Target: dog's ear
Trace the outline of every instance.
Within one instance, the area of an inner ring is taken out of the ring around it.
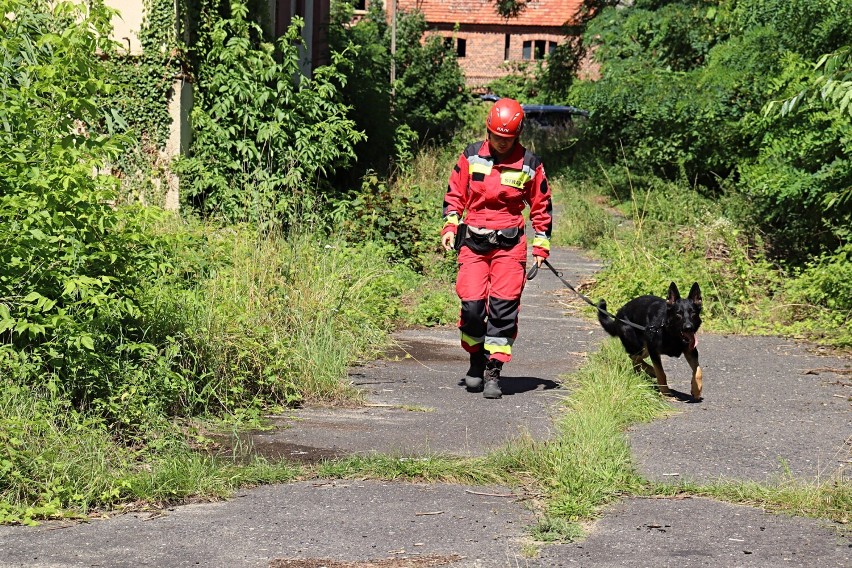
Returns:
[[[698,283],[694,282],[690,290],[688,298],[690,300],[699,308],[702,306],[702,297],[700,288]]]
[[[669,289],[668,288],[667,304],[672,305],[682,298],[681,297],[675,282],[671,282]]]

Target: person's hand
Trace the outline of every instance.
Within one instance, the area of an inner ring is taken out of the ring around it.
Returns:
[[[534,256],[534,261],[535,261],[537,266],[540,268],[544,260],[544,257],[538,256]]]
[[[446,251],[450,251],[454,248],[455,240],[455,234],[451,232],[447,232],[442,236],[441,241],[443,247]]]

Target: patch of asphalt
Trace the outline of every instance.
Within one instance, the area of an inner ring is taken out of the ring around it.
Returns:
[[[681,478],[705,482],[728,479],[774,482],[790,476],[802,481],[825,481],[839,478],[850,479],[852,454],[852,378],[848,374],[852,368],[852,358],[820,355],[797,343],[773,337],[737,337],[703,334],[699,347],[704,379],[704,401],[697,404],[676,404],[679,413],[668,418],[633,427],[629,435],[634,457],[641,473],[650,479],[663,481]],[[688,391],[690,372],[685,360],[663,359],[673,388]]]
[[[526,557],[525,537],[536,518],[527,502],[507,496],[508,488],[345,480],[274,485],[243,491],[229,501],[176,507],[158,514],[134,513],[84,524],[51,522],[38,527],[0,527],[0,567],[155,566],[166,568],[190,566],[283,566],[314,568],[325,565],[356,568],[436,566],[459,568],[582,566],[694,567],[715,566],[770,567],[852,566],[851,543],[826,522],[766,514],[757,509],[701,499],[626,499],[605,511],[582,543],[543,546],[539,558]],[[486,400],[456,384],[468,365],[453,329],[407,330],[398,334],[398,358],[353,369],[351,376],[374,406],[355,409],[303,409],[281,422],[288,427],[251,436],[257,450],[270,455],[326,457],[380,452],[410,458],[432,454],[480,455],[524,433],[539,439],[550,436],[559,397],[570,394],[558,384],[560,376],[576,368],[607,336],[595,323],[570,315],[586,307],[547,271],[541,271],[525,292],[515,359],[505,369],[507,394],[502,400]],[[702,334],[702,360],[705,373],[705,401],[698,404],[672,403],[681,414],[632,429],[629,436],[642,472],[650,478],[672,479],[671,473],[702,479],[724,477],[765,479],[781,456],[795,473],[807,478],[829,461],[848,434],[848,378],[827,373],[804,375],[803,370],[848,365],[846,360],[814,357],[792,342],[766,338],[733,338]],[[572,284],[593,273],[595,265],[571,251],[555,251],[552,261]],[[664,361],[673,389],[688,390],[690,372],[682,359]]]
[[[246,440],[257,452],[273,458],[281,456],[309,461],[314,457],[381,454],[399,456],[445,455],[464,456],[483,455],[521,437],[545,439],[553,434],[553,419],[560,400],[568,393],[560,384],[560,376],[579,367],[587,351],[596,348],[602,332],[596,323],[574,317],[565,317],[566,308],[561,282],[543,270],[527,286],[523,295],[518,334],[512,361],[504,367],[501,383],[504,395],[500,400],[485,399],[481,393],[468,392],[460,382],[468,367],[468,357],[461,347],[457,328],[406,329],[395,334],[396,346],[385,360],[373,362],[350,370],[350,380],[367,395],[368,406],[353,408],[304,408],[276,419],[277,428],[270,431],[251,433]],[[555,251],[551,261],[557,267],[564,267],[565,277],[574,281],[592,274],[598,265],[570,250]]]
[[[572,544],[544,547],[539,558],[529,563],[530,567],[552,568],[567,567],[600,568],[624,567],[685,568],[775,568],[779,567],[820,568],[849,567],[852,563],[852,544],[846,539],[840,538],[830,525],[816,520],[770,514],[750,507],[727,504],[701,498],[671,499],[635,499],[625,500],[608,509],[584,541]]]
[[[241,492],[227,502],[186,505],[158,513],[133,513],[83,524],[52,522],[36,527],[0,527],[0,567],[77,568],[99,566],[114,568],[172,568],[197,567],[212,568],[265,567],[279,559],[330,559],[347,562],[428,557],[458,558],[453,567],[514,566],[516,559],[522,563],[518,550],[533,514],[505,488],[345,480],[334,482],[305,482],[261,487]]]

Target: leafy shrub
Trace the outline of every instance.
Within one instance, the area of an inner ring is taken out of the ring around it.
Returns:
[[[385,243],[390,247],[391,259],[397,262],[408,262],[417,270],[422,269],[426,256],[436,245],[436,235],[439,231],[436,209],[421,188],[410,185],[406,187],[403,182],[391,183],[384,181],[373,175],[367,175],[364,180],[360,192],[352,193],[349,200],[341,200],[336,204],[335,223],[346,237],[353,242],[375,241]]]
[[[453,134],[462,116],[467,98],[465,91],[464,78],[453,50],[445,44],[442,37],[435,35],[426,37],[422,44],[420,40],[427,28],[423,14],[416,11],[409,14],[400,11],[397,27],[398,43],[396,66],[397,79],[394,85],[394,116],[397,124],[406,124],[417,133],[421,141],[432,140],[445,141]]]
[[[605,9],[590,25],[585,39],[601,43],[595,55],[603,74],[600,81],[575,83],[571,93],[575,104],[593,111],[580,142],[586,156],[626,162],[640,175],[652,174],[693,187],[704,195],[719,196],[723,191],[741,194],[740,209],[727,215],[766,239],[768,255],[795,266],[834,249],[847,240],[850,217],[848,141],[849,117],[837,103],[833,108],[816,103],[786,116],[764,116],[763,109],[769,101],[790,97],[818,81],[811,59],[850,44],[851,5],[830,0],[785,2],[778,0],[749,0],[709,7],[701,1],[658,2],[649,0],[619,10]],[[832,77],[844,76],[834,67]]]
[[[211,33],[211,45],[198,69],[197,96],[192,113],[194,136],[189,157],[179,162],[178,171],[183,174],[182,197],[202,214],[230,221],[260,222],[265,228],[288,227],[300,218],[314,218],[316,210],[315,189],[321,177],[347,165],[354,157],[354,146],[363,136],[355,127],[339,97],[339,82],[344,79],[334,66],[316,68],[312,77],[303,75],[300,68],[301,22],[298,18],[274,46],[256,41],[262,34],[258,25],[246,20],[248,11],[245,5],[236,1],[231,4],[232,18],[216,20]]]
[[[4,53],[0,99],[0,163],[0,239],[6,244],[0,253],[0,349],[26,353],[32,364],[41,366],[42,372],[28,377],[34,387],[47,383],[52,392],[66,394],[79,409],[95,404],[101,412],[108,413],[107,400],[122,393],[117,376],[122,368],[143,369],[153,347],[146,341],[145,330],[138,325],[141,308],[139,290],[162,270],[166,261],[146,227],[157,213],[133,208],[114,208],[116,179],[97,173],[121,152],[128,140],[101,130],[112,110],[95,104],[97,94],[105,90],[104,69],[98,52],[109,52],[109,11],[96,7],[88,11],[73,3],[31,3],[5,0],[0,39]]]
[[[852,316],[852,245],[846,244],[830,254],[825,254],[809,263],[793,278],[785,286],[785,306],[789,308],[787,324],[781,327],[782,331],[819,338],[829,343],[842,347],[852,347],[852,335],[850,323]]]

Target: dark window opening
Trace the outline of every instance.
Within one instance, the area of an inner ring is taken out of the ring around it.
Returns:
[[[553,54],[558,44],[554,41],[540,40],[528,40],[523,42],[523,47],[522,58],[526,60],[537,59],[542,59],[547,55]]]
[[[461,38],[445,37],[443,41],[446,49],[455,51],[457,57],[461,58],[466,56],[466,39]]]
[[[366,11],[366,0],[356,0],[353,4],[355,10],[358,11]]]
[[[506,33],[505,37],[504,48],[504,61],[508,61],[510,58],[510,35]]]

